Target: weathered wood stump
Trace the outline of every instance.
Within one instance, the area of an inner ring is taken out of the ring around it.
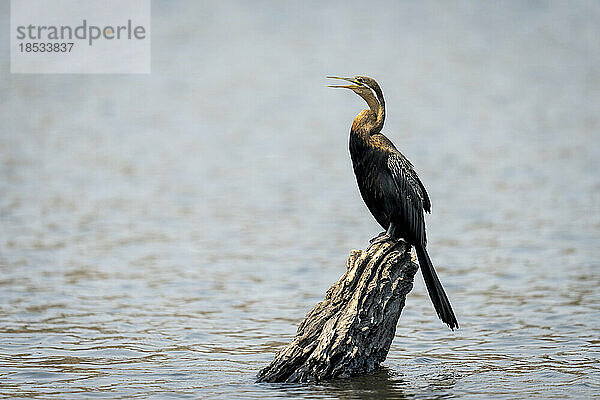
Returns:
[[[352,250],[347,262],[347,272],[327,291],[326,298],[309,311],[299,326],[294,340],[277,354],[272,362],[258,374],[258,382],[312,382],[327,379],[340,378],[369,373],[375,369],[385,360],[395,333],[397,322],[405,303],[406,296],[412,289],[414,276],[418,268],[411,258],[411,246],[402,241],[375,242],[365,250]]]

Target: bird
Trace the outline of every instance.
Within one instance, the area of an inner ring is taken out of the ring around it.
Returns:
[[[385,231],[371,242],[375,243],[383,241],[404,239],[407,243],[414,247],[429,295],[439,318],[453,330],[459,327],[454,311],[439,279],[427,250],[426,230],[424,212],[431,213],[431,202],[428,194],[413,165],[394,145],[391,140],[381,133],[386,115],[385,99],[379,84],[372,78],[365,76],[356,76],[352,78],[329,76],[327,78],[342,80],[351,83],[343,85],[328,85],[329,87],[350,89],[366,101],[369,108],[361,111],[354,119],[350,129],[349,148],[354,172],[361,195],[367,207],[375,219]]]

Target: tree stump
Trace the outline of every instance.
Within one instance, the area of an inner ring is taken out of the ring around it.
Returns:
[[[348,377],[368,373],[375,369],[385,360],[395,333],[397,322],[405,303],[406,295],[412,290],[414,276],[419,266],[411,259],[411,246],[401,240],[373,241],[366,250],[352,250],[347,262],[347,272],[327,291],[326,298],[309,311],[299,326],[294,340],[277,353],[272,363],[258,373],[257,382],[314,382],[328,379]]]

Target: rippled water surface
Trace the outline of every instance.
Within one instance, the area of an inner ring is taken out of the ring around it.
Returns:
[[[599,2],[397,2],[383,3],[177,2],[153,2],[152,75],[10,75],[7,30],[3,31],[0,88],[0,392],[3,397],[44,398],[309,398],[591,398],[600,395],[600,10]],[[428,216],[429,250],[461,323],[461,329],[451,333],[436,317],[419,275],[408,298],[389,356],[382,369],[371,376],[317,385],[254,385],[254,376],[294,334],[298,322],[342,274],[349,250],[364,247],[379,230],[359,198],[346,148],[350,121],[364,106],[355,94],[325,88],[325,74],[369,74],[381,81],[389,105],[385,132],[416,165],[433,201],[433,214]],[[3,26],[8,26],[8,1],[0,6]]]

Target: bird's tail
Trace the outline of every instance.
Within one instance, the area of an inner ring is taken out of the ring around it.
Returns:
[[[459,327],[457,320],[453,311],[449,300],[437,275],[431,260],[424,245],[416,245],[415,248],[419,263],[430,298],[440,319],[445,323],[453,330]]]

